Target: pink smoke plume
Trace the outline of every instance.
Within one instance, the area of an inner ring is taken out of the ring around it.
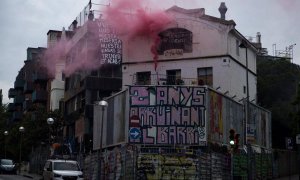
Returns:
[[[164,11],[152,9],[147,12],[143,6],[143,0],[112,0],[112,4],[105,12],[106,18],[109,22],[111,24],[117,29],[117,31],[123,35],[125,34],[129,39],[139,36],[143,36],[148,37],[152,39],[152,43],[150,51],[153,55],[154,65],[156,71],[158,58],[157,47],[160,42],[160,37],[158,36],[159,32],[163,30],[168,25],[173,22],[173,18]],[[124,14],[125,11],[129,14]]]
[[[99,43],[97,38],[97,34],[94,33],[94,38],[88,40],[88,42],[84,40],[79,41],[75,44],[71,41],[66,39],[62,39],[57,42],[54,46],[48,47],[44,55],[44,59],[43,64],[47,69],[49,78],[54,78],[56,71],[56,66],[55,65],[60,63],[65,65],[63,72],[67,76],[69,76],[77,71],[81,71],[88,70],[88,71],[98,69],[101,65],[99,58]],[[88,26],[92,29],[91,32],[97,32],[96,26]],[[73,47],[74,51],[71,50]],[[67,49],[69,49],[68,51],[67,53]]]
[[[158,54],[156,49],[160,41],[158,33],[164,29],[167,25],[173,21],[173,18],[171,17],[165,12],[161,10],[157,10],[153,9],[146,11],[143,4],[143,0],[112,0],[111,5],[105,9],[103,15],[106,22],[114,27],[119,34],[129,39],[141,36],[147,37],[152,40],[152,44],[149,50],[153,55],[154,65],[155,71],[157,67]],[[44,65],[47,67],[50,78],[55,76],[55,64],[65,61],[65,67],[64,72],[66,76],[69,76],[77,71],[90,70],[94,70],[101,67],[99,48],[99,27],[94,23],[90,23],[88,27],[90,32],[94,34],[93,38],[89,38],[86,42],[83,40],[77,41],[75,45],[71,40],[62,39],[53,47],[48,48],[45,54],[45,60]],[[66,49],[71,49],[68,47],[76,45],[74,52],[66,52]]]

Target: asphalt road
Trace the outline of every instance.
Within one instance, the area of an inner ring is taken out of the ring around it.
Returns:
[[[30,178],[18,175],[0,175],[0,180],[29,180]]]

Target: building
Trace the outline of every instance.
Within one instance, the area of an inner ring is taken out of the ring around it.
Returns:
[[[66,57],[65,71],[67,74],[65,78],[64,107],[64,117],[66,127],[65,134],[67,140],[73,144],[77,152],[79,151],[84,152],[91,150],[91,142],[93,134],[93,109],[95,102],[111,95],[121,90],[122,77],[121,70],[121,62],[118,64],[112,64],[108,63],[102,64],[98,64],[100,56],[100,42],[98,38],[98,28],[99,24],[94,19],[91,13],[87,22],[81,26],[77,26],[77,22],[75,19],[69,28],[72,33],[72,37],[68,40],[65,51]],[[77,70],[72,71],[70,74],[69,71],[75,64],[80,64]],[[88,64],[87,62],[92,62],[92,64]],[[81,64],[77,62],[81,60]]]
[[[141,36],[129,41],[121,36],[123,46],[122,65],[122,85],[123,91],[105,99],[108,103],[108,107],[95,106],[94,115],[94,134],[93,145],[94,150],[100,150],[105,168],[101,168],[100,177],[119,177],[123,179],[130,179],[145,176],[149,179],[197,179],[201,177],[211,179],[220,179],[233,176],[251,177],[255,173],[247,162],[247,158],[259,152],[265,161],[256,162],[265,167],[259,176],[269,177],[273,169],[270,162],[272,144],[271,139],[271,113],[255,104],[256,100],[256,58],[257,48],[240,33],[236,30],[234,21],[225,19],[226,8],[223,2],[220,7],[221,19],[207,15],[204,9],[184,9],[175,6],[165,11],[176,19],[159,32],[160,43],[157,47],[158,59],[153,59],[152,43],[149,36]],[[236,144],[233,148],[229,143],[231,131]],[[234,170],[225,162],[233,162]],[[245,155],[241,156],[235,155],[235,151]],[[233,153],[232,158],[227,152]],[[253,154],[249,155],[250,150]]]
[[[48,99],[47,90],[48,77],[46,72],[43,68],[40,62],[46,49],[41,47],[33,48],[29,47],[27,50],[27,58],[24,62],[24,66],[20,70],[17,76],[14,84],[14,88],[10,88],[8,94],[9,98],[14,98],[13,103],[9,103],[8,107],[8,111],[12,113],[10,120],[11,124],[13,122],[22,120],[24,114],[30,114],[31,118],[35,119],[35,113],[38,109],[42,108],[46,109]]]

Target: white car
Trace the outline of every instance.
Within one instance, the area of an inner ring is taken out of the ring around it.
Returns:
[[[71,160],[51,159],[50,159],[46,161],[43,172],[43,179],[46,180],[83,180],[83,173],[81,170],[77,161]]]

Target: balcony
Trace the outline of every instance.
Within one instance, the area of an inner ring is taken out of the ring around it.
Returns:
[[[119,91],[121,88],[122,84],[122,80],[121,78],[107,77],[98,77],[88,76],[85,80],[85,87],[86,89],[95,90],[112,91]]]
[[[15,111],[14,113],[13,111],[12,118],[13,121],[18,121],[22,119],[23,113],[22,111]]]
[[[10,88],[8,92],[8,96],[9,98],[13,98],[17,95],[17,91],[13,88]]]
[[[132,83],[134,85],[204,85],[199,83],[197,78],[186,78],[168,75],[158,74],[151,74],[150,76],[146,77],[138,77],[136,73],[135,75],[134,73]]]
[[[33,92],[32,95],[32,102],[35,103],[42,103],[47,101],[47,91],[43,90],[37,90]]]
[[[14,101],[15,105],[22,105],[25,99],[23,95],[17,95],[16,97],[15,95]]]
[[[22,79],[16,79],[14,83],[14,89],[23,89],[24,87],[24,82],[26,82]]]
[[[15,105],[14,103],[9,103],[7,109],[8,112],[12,112],[16,110]]]
[[[24,92],[25,94],[30,93],[32,93],[34,89],[33,83],[28,81],[26,81],[24,85]]]
[[[37,72],[33,74],[32,77],[32,81],[35,82],[39,83],[42,82],[47,82],[48,78],[47,74]]]
[[[33,104],[31,100],[25,100],[23,103],[23,110],[26,111],[32,111],[33,109]]]

